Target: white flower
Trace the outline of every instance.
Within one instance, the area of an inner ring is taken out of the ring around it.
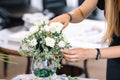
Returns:
[[[50,30],[50,26],[46,25],[45,24],[44,28],[46,32],[49,32]]]
[[[50,23],[50,31],[53,33],[58,32],[56,33],[60,33],[61,29],[62,31],[63,25],[63,24],[59,22],[54,22]]]
[[[58,43],[59,47],[64,47],[65,46],[65,42],[63,41],[61,41]]]
[[[45,41],[47,46],[54,47],[55,43],[55,40],[53,38],[47,37],[46,36]]]
[[[56,57],[55,54],[57,54],[62,55],[60,51],[62,50],[60,49],[69,49],[70,46],[69,43],[67,43],[64,39],[63,33],[62,32],[63,24],[62,24],[59,22],[53,22],[49,24],[47,24],[44,20],[42,24],[41,22],[39,23],[34,23],[35,26],[31,27],[30,32],[27,33],[29,33],[28,36],[25,37],[22,41],[22,45],[20,47],[20,51],[23,56],[34,56],[36,57],[39,62],[42,59],[47,59],[45,60],[53,58],[52,61],[53,65],[55,65],[55,68],[60,68],[61,66],[60,61],[62,57],[63,56],[59,57]],[[25,45],[25,49],[24,47],[23,45]],[[35,56],[40,56],[38,57]]]
[[[35,33],[39,30],[39,26],[33,26],[34,27],[31,27],[29,32],[31,33],[29,34],[34,34]]]
[[[62,36],[65,42],[68,42],[68,39],[66,35],[64,33]]]
[[[37,45],[37,41],[34,37],[34,39],[33,39],[28,43],[32,46],[36,46]]]

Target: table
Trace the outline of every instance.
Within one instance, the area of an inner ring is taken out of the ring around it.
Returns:
[[[19,46],[18,47],[19,43],[12,41],[14,42],[10,42],[9,38],[10,36],[11,35],[12,35],[20,31],[24,30],[24,27],[22,26],[18,26],[16,27],[9,28],[1,30],[0,31],[0,47],[3,48],[14,50],[16,50],[14,51],[18,50]]]
[[[67,28],[63,30],[63,32],[66,36],[68,40],[72,46],[72,48],[80,47],[89,48],[94,48],[107,47],[107,44],[103,45],[101,45],[102,41],[101,39],[104,34],[105,28],[105,22],[103,21],[88,20],[84,20],[83,22],[75,24],[70,23]],[[20,44],[20,42],[24,36],[26,32],[24,27],[22,26],[18,26],[13,28],[4,29],[0,31],[0,52],[2,52],[6,54],[15,55],[19,56],[18,52]],[[85,70],[86,74],[88,74],[87,69],[87,60],[85,60],[84,65]],[[28,68],[30,65],[30,60],[28,57],[28,62],[27,71],[25,72],[29,72],[29,68]],[[88,77],[88,75],[85,76]],[[82,26],[84,27],[81,27]]]
[[[13,78],[11,79],[13,80],[44,80],[41,78],[39,78],[35,76],[32,74],[22,74],[17,76]],[[50,77],[52,77],[52,80],[70,80],[67,78],[69,77],[63,74],[64,75],[57,75],[55,74]],[[79,80],[99,80],[97,79],[87,78],[77,77],[75,77]],[[51,80],[51,79],[47,78],[49,79],[45,79],[47,80]],[[72,80],[73,80],[73,79],[72,78]],[[76,79],[75,78],[75,80],[76,80]]]
[[[68,40],[71,44],[73,48],[79,47],[84,48],[96,48],[107,47],[108,43],[106,41],[103,45],[102,40],[102,38],[106,31],[106,25],[105,21],[101,21],[93,20],[85,19],[85,20],[79,23],[75,23],[74,25],[74,23],[70,23],[67,28],[65,28],[63,32],[66,36]]]
[[[87,20],[85,20],[80,23],[78,23],[74,24],[70,23],[67,28],[64,29],[63,32],[66,36],[68,41],[72,46],[73,48],[78,47],[84,47],[93,48],[100,47],[98,48],[102,47],[106,47],[108,45],[104,46],[106,45],[101,45],[102,41],[103,40],[101,40],[103,36],[106,29],[105,25],[107,24],[103,21]],[[27,31],[24,30],[26,29],[22,26],[18,26],[16,27],[0,30],[0,47],[3,48],[9,49],[13,50],[18,51],[20,43],[20,41],[24,38],[25,34]],[[82,26],[84,27],[81,27]]]
[[[12,28],[4,29],[0,31],[0,52],[4,54],[12,55],[16,56],[20,56],[19,52],[18,51],[20,43],[16,42],[9,41],[9,36],[20,31],[21,31],[25,30],[23,26],[19,26]],[[28,56],[27,61],[27,66],[26,73],[30,73],[29,67],[30,65],[30,59]],[[4,62],[4,76],[7,76],[7,66],[8,64]],[[7,58],[6,60],[8,60]]]
[[[6,29],[0,31],[0,42],[1,40],[0,45],[0,52],[2,52],[2,53],[11,55],[20,56],[20,55],[18,51],[19,50],[20,42],[24,36],[27,31],[24,30],[26,29],[22,26],[17,26],[17,27]],[[57,73],[57,74],[66,73],[67,75],[71,74],[72,76],[76,76],[81,75],[84,71],[85,73],[85,77],[90,77],[88,76],[87,67],[87,60],[85,60],[84,63],[84,68],[85,68],[83,72],[83,69],[75,66],[69,65],[63,65],[63,68],[65,69],[67,69],[70,70],[65,72],[64,70],[60,70],[58,68]],[[27,63],[28,61],[27,66],[26,73],[30,73],[30,62],[31,64],[30,58],[27,58]],[[4,75],[7,76],[7,63],[4,63]],[[77,72],[73,72],[72,70],[76,70],[77,68]],[[2,37],[5,36],[7,37]]]

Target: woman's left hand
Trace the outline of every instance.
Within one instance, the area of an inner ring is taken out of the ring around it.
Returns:
[[[85,60],[91,58],[95,58],[96,55],[90,53],[97,53],[92,51],[96,51],[94,49],[82,48],[74,48],[76,49],[64,50],[62,51],[63,53],[64,58],[68,61],[71,62],[77,62],[83,60]]]

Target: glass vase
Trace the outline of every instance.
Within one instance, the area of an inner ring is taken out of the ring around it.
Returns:
[[[50,80],[52,79],[50,79],[53,74],[56,73],[56,69],[52,63],[51,59],[38,59],[35,57],[33,57],[32,61],[31,70],[34,75],[38,77],[43,78],[43,80],[46,80],[48,77]]]

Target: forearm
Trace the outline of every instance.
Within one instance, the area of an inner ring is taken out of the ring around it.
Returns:
[[[106,48],[101,48],[101,58],[120,58],[120,46],[116,46],[112,47]]]
[[[101,57],[102,59],[111,58],[120,58],[120,46],[115,46],[111,47],[105,48],[100,48]],[[91,49],[87,50],[90,51],[85,55],[88,56],[88,59],[92,59],[91,58],[95,59],[97,54],[97,50],[95,49]]]
[[[74,23],[80,22],[86,18],[86,16],[84,16],[83,12],[78,8],[76,8],[76,9],[70,12],[70,13],[72,17],[72,18],[71,22]]]
[[[71,16],[72,14],[72,18],[71,22],[74,23],[80,22],[84,19],[88,17],[89,15],[96,7],[98,0],[92,0],[94,1],[89,0],[85,0],[83,4],[79,7],[70,12]]]

